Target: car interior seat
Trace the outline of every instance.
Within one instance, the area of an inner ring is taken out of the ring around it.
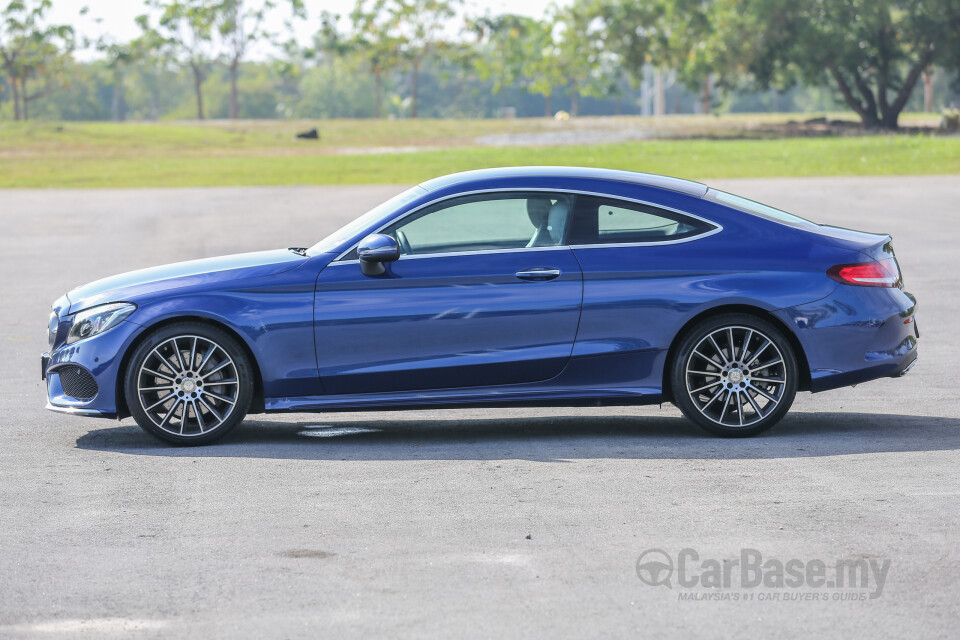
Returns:
[[[569,205],[566,200],[560,199],[551,204],[551,200],[546,198],[529,198],[527,202],[528,215],[535,228],[533,236],[527,244],[527,248],[554,246],[559,245],[563,240],[569,214]]]

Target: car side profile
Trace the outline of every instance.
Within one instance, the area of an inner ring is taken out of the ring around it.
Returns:
[[[749,436],[771,427],[787,413],[798,390],[815,392],[906,374],[917,359],[916,299],[905,290],[889,236],[826,226],[691,181],[634,172],[564,167],[523,167],[474,171],[436,178],[405,191],[312,246],[197,260],[127,273],[80,286],[55,301],[48,325],[50,351],[41,356],[49,409],[77,415],[133,419],[150,434],[177,444],[206,444],[226,434],[250,413],[341,411],[482,406],[639,405],[673,401],[691,421],[720,436]]]

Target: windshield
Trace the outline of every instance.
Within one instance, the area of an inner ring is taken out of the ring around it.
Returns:
[[[384,202],[325,238],[307,250],[305,255],[312,256],[333,252],[343,243],[364,229],[374,224],[377,220],[385,217],[402,206],[428,192],[421,187],[417,186],[403,192]]]
[[[773,207],[766,205],[732,194],[710,188],[704,198],[760,217],[794,226],[806,228],[819,227],[816,223]]]

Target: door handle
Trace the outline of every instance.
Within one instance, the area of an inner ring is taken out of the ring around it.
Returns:
[[[532,268],[519,271],[515,274],[517,278],[530,281],[543,281],[552,280],[558,278],[562,273],[560,269],[550,268]]]

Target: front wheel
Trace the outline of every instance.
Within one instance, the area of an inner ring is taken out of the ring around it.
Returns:
[[[246,354],[234,338],[220,329],[202,323],[184,322],[166,326],[149,335],[137,348],[130,360],[124,380],[126,403],[139,426],[156,437],[179,445],[194,445],[208,443],[223,436],[241,422],[249,407],[253,393],[252,367]]]
[[[798,366],[791,345],[778,328],[766,321],[747,314],[725,314],[700,322],[682,340],[672,361],[671,384],[674,401],[687,418],[714,434],[729,437],[741,437],[757,434],[773,426],[787,413],[796,395],[798,376]]]

